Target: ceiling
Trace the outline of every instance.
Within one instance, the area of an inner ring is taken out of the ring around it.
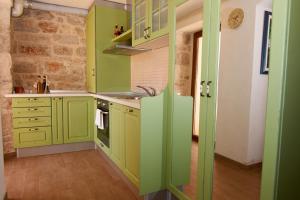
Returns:
[[[33,0],[37,2],[42,2],[44,3],[60,5],[65,6],[77,8],[88,9],[90,6],[94,1],[95,0]],[[109,0],[111,1],[119,3],[126,3],[126,0]]]
[[[189,0],[187,1],[183,4],[177,7],[176,11],[176,15],[177,19],[179,19],[183,18],[188,15],[192,13],[194,11],[201,9],[203,5],[203,0]]]

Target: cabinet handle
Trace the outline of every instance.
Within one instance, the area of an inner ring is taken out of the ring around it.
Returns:
[[[28,111],[37,111],[39,109],[37,108],[28,108]]]
[[[147,34],[147,38],[150,38],[151,36],[149,31],[151,28],[152,27],[148,27],[146,30]]]
[[[29,131],[38,131],[40,129],[36,128],[30,128]]]
[[[38,121],[38,118],[29,118],[28,121]]]
[[[203,88],[205,81],[201,81],[200,86],[200,95],[201,97],[205,97],[205,95],[203,93]]]
[[[128,109],[128,112],[132,113],[133,111],[133,109]]]
[[[39,99],[35,98],[28,98],[28,101],[37,101]]]
[[[144,39],[147,39],[147,31],[148,30],[144,29]]]
[[[209,98],[213,97],[210,95],[210,86],[212,83],[212,81],[208,81],[207,86],[207,97]]]

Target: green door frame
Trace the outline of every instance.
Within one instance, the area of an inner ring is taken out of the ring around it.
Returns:
[[[276,194],[278,189],[277,186],[278,172],[280,155],[279,154],[282,131],[284,94],[286,81],[285,77],[287,65],[288,54],[289,24],[291,19],[290,12],[292,6],[291,2],[296,0],[273,0],[272,38],[271,45],[272,47],[270,61],[270,66],[271,70],[269,75],[268,101],[265,140],[265,144],[262,179],[261,194],[261,200],[266,200],[277,199]],[[204,0],[204,17],[203,56],[202,67],[208,75],[202,75],[202,81],[207,77],[212,81],[211,93],[213,97],[207,104],[206,113],[202,113],[200,118],[206,114],[206,118],[200,122],[206,129],[201,131],[200,141],[204,141],[198,145],[200,145],[199,151],[198,200],[208,200],[212,199],[213,185],[213,175],[214,149],[216,118],[216,106],[217,86],[216,82],[217,78],[219,54],[219,44],[220,4],[220,0],[212,1],[208,0]],[[207,103],[204,100],[203,104]]]
[[[269,79],[268,100],[265,141],[261,194],[261,200],[269,200],[276,199],[278,173],[280,155],[279,155],[282,133],[283,113],[284,109],[283,105],[286,79],[285,74],[286,74],[288,54],[289,25],[291,18],[290,14],[292,3],[299,0],[273,0],[273,16],[271,50]],[[201,102],[200,125],[201,128],[199,138],[198,188],[197,189],[198,195],[197,199],[202,200],[212,200],[213,184],[214,150],[214,145],[216,128],[216,108],[217,84],[219,61],[219,38],[220,12],[221,0],[204,0],[204,15],[203,44],[202,67],[202,80],[208,81],[212,81],[210,91],[212,98],[203,98]],[[175,49],[170,47],[169,62],[169,81],[168,90],[171,97],[174,93],[174,79]],[[170,9],[172,17],[169,17],[170,43],[174,45],[176,40],[175,33],[176,29],[175,10]],[[167,181],[168,189],[176,196],[181,199],[188,199],[185,195],[175,188],[170,186],[170,182],[171,178],[167,176]],[[168,113],[172,112],[174,104],[173,98],[169,98]],[[169,163],[170,159],[168,157],[167,166],[168,171],[172,169]],[[167,152],[172,150],[169,144]],[[204,87],[204,93],[206,93],[206,87]]]

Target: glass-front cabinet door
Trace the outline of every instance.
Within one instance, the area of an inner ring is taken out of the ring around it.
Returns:
[[[150,38],[153,39],[161,36],[167,34],[168,30],[168,0],[150,0],[150,4],[149,6],[150,10],[149,12],[151,13],[149,22],[150,24],[150,29],[151,33],[146,32],[148,33],[146,34],[150,34]]]
[[[132,25],[133,33],[133,44],[134,46],[140,44],[144,42],[148,39],[145,31],[148,26],[149,28],[148,19],[148,0],[133,0],[133,21]]]

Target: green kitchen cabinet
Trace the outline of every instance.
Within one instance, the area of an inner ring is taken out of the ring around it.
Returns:
[[[124,171],[128,178],[139,188],[140,170],[140,117],[140,111],[136,109],[128,108],[125,113],[125,129],[124,127],[125,135],[125,162]]]
[[[94,113],[93,106],[93,98],[89,97],[63,97],[63,119],[64,143],[71,143],[80,142],[93,141],[94,132],[94,128],[93,113]]]
[[[52,140],[53,144],[63,144],[63,98],[61,97],[55,97],[53,98],[52,99]]]
[[[111,143],[110,147],[111,151],[111,158],[116,165],[122,170],[124,169],[125,163],[125,134],[124,130],[125,124],[125,110],[126,110],[125,106],[124,106],[117,104],[113,104],[109,106],[110,120],[110,131]]]
[[[88,14],[87,19],[86,27],[87,45],[87,66],[86,70],[87,82],[87,87],[88,91],[92,93],[96,93],[96,48],[95,44],[96,36],[95,26],[96,22],[96,12],[95,7],[93,7]]]
[[[13,133],[14,145],[15,148],[20,148],[33,147],[50,145],[52,144],[51,135],[51,127],[36,127],[32,128],[23,128],[13,129]]]
[[[33,98],[12,98],[12,107],[13,117],[12,121],[13,131],[13,137],[14,147],[17,148],[35,147],[39,146],[52,145],[51,120],[51,98],[39,98],[35,97]]]
[[[140,111],[129,107],[113,103],[110,106],[110,125],[111,147],[111,158],[115,164],[119,167],[128,178],[131,182],[139,188],[140,178],[140,123]]]
[[[12,101],[12,107],[15,108],[19,108],[26,107],[24,108],[39,107],[50,107],[51,105],[51,99],[49,98],[40,98],[32,97],[34,98],[28,97],[30,98],[13,98]]]
[[[132,15],[133,13],[132,22],[132,35],[133,33],[132,42],[133,46],[135,46],[143,43],[157,38],[167,34],[168,32],[168,0],[133,0],[133,10]]]
[[[126,31],[130,25],[128,19],[129,13],[119,4],[115,4],[115,7],[103,6],[98,6],[96,5],[92,6],[87,17],[86,29],[87,39],[87,85],[88,91],[92,93],[103,92],[114,92],[129,91],[131,85],[130,57],[128,56],[104,54],[103,51],[113,45],[112,40],[114,36],[113,32],[116,24],[123,26]]]

